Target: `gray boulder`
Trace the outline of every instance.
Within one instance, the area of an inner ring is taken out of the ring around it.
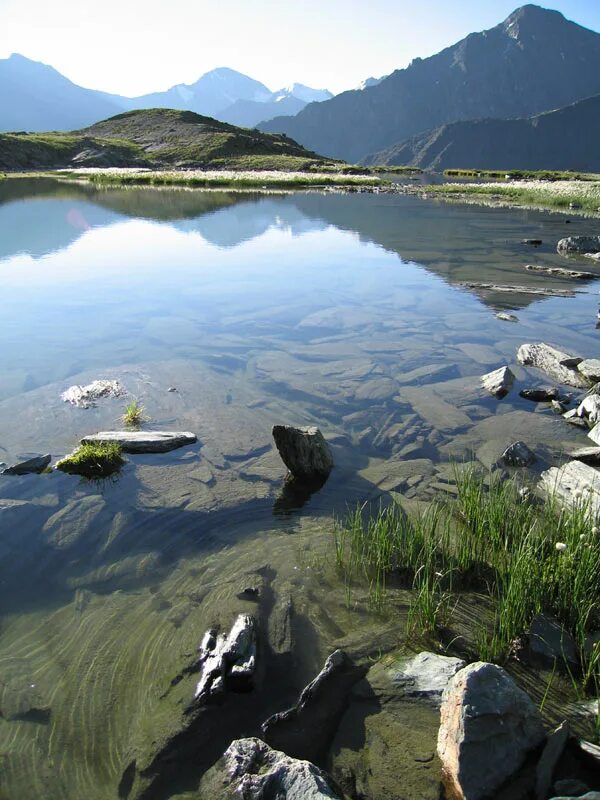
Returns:
[[[545,740],[544,725],[539,711],[527,694],[520,689],[502,668],[488,663],[478,662],[465,667],[452,678],[442,696],[441,719],[438,737],[438,754],[443,766],[444,777],[449,794],[459,800],[482,800],[489,797],[521,767],[530,751],[540,746]]]
[[[406,697],[425,700],[436,705],[440,704],[443,691],[452,677],[465,666],[465,662],[458,658],[443,656],[428,652],[423,652],[389,670],[389,676],[394,685],[403,689]]]
[[[195,434],[188,432],[154,431],[103,431],[86,436],[81,440],[81,444],[104,442],[117,442],[125,453],[161,453],[170,451],[196,442],[197,438]]]
[[[241,800],[338,800],[341,796],[334,790],[332,780],[324,772],[308,761],[294,759],[282,752],[272,749],[264,742],[257,738],[234,739],[218,763],[204,776],[201,785],[201,796],[218,800]]]
[[[506,448],[501,457],[501,461],[507,466],[514,467],[526,467],[532,464],[536,461],[536,457],[532,450],[522,441],[517,441]]]
[[[291,426],[275,425],[272,430],[273,437],[278,451],[284,463],[294,478],[306,483],[323,482],[327,478],[333,467],[333,458],[329,447],[320,430],[316,426],[298,428]]]
[[[42,456],[37,456],[22,462],[17,463],[2,470],[0,474],[7,475],[23,475],[33,473],[41,473],[48,467],[51,461],[51,454],[47,454]]]
[[[585,359],[577,365],[578,371],[586,378],[590,381],[595,382],[600,381],[600,359]]]
[[[600,236],[572,236],[561,239],[557,245],[557,251],[562,254],[578,253],[581,254],[595,253],[600,252]]]
[[[558,382],[577,388],[588,388],[588,383],[572,364],[578,363],[578,358],[563,352],[545,343],[527,343],[520,346],[517,353],[517,360],[523,365],[535,367],[548,375]]]
[[[528,388],[522,389],[519,393],[522,398],[537,402],[548,402],[560,399],[560,394],[557,388],[551,387],[536,387],[534,388]]]
[[[578,461],[571,461],[559,468],[553,467],[542,473],[538,487],[542,494],[548,497],[553,497],[562,505],[566,507],[584,503],[589,504],[590,511],[595,514],[600,513],[600,473],[592,467]],[[600,429],[598,424],[595,429]]]
[[[535,794],[536,800],[546,800],[552,785],[552,780],[554,772],[567,744],[570,734],[569,726],[566,720],[560,726],[550,733],[536,769],[536,785]]]
[[[501,398],[510,392],[514,383],[515,377],[513,373],[507,365],[484,375],[481,378],[482,387],[488,392],[497,398]]]

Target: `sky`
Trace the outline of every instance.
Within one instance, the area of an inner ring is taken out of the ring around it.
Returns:
[[[297,81],[316,88],[327,88],[335,93],[355,87],[370,76],[380,77],[406,65],[414,58],[430,56],[471,32],[493,27],[525,1],[513,0],[281,0],[101,0],[0,0],[0,59],[15,52],[50,65],[79,85],[131,96],[165,89],[177,83],[192,83],[205,72],[224,65],[260,80],[274,91]],[[557,10],[582,25],[600,31],[600,0],[540,0],[540,5]]]

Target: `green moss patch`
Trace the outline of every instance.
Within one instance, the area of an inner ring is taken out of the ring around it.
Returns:
[[[125,462],[120,444],[111,442],[98,442],[80,445],[74,452],[56,463],[56,468],[68,474],[77,474],[90,479],[99,479],[108,477],[118,471]]]

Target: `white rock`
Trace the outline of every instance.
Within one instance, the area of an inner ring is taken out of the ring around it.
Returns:
[[[70,387],[60,395],[62,400],[78,407],[87,408],[94,406],[99,398],[118,397],[124,395],[125,391],[121,384],[116,380],[97,380],[85,386],[79,385],[75,385]]]
[[[335,800],[340,797],[333,789],[325,773],[310,762],[291,758],[281,751],[273,750],[262,740],[255,738],[234,740],[224,754],[221,764],[216,764],[216,769],[223,769],[223,784],[228,784],[231,795],[249,800],[269,800],[276,798],[284,798],[288,800]]]
[[[589,503],[590,509],[594,514],[600,513],[600,473],[593,468],[579,461],[572,461],[559,468],[554,467],[542,473],[538,489],[548,497],[555,497],[562,505],[569,507],[575,504]]]
[[[600,359],[585,359],[577,365],[578,371],[586,378],[590,381],[595,382],[600,381]]]
[[[588,419],[593,425],[600,420],[600,395],[596,394],[592,394],[584,398],[584,399],[577,408],[576,412],[578,417]]]
[[[589,384],[577,370],[568,365],[577,362],[577,357],[572,356],[542,342],[543,343],[522,344],[517,353],[517,359],[522,364],[535,367],[549,375],[560,383],[580,388],[587,388]]]
[[[491,394],[499,398],[503,397],[510,392],[514,383],[515,377],[508,366],[505,366],[486,374],[481,377],[481,381],[483,388]]]

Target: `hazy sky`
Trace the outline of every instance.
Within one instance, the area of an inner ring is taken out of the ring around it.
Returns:
[[[407,65],[414,57],[431,55],[472,31],[493,27],[519,5],[519,0],[303,0],[291,2],[269,0],[83,0],[0,0],[0,59],[15,51],[51,65],[80,85],[130,95],[168,88],[175,83],[192,82],[208,70],[224,65],[255,77],[274,90],[295,81],[337,92],[354,87],[369,76],[380,76]],[[540,4],[560,11],[581,24],[600,31],[600,0],[549,0]]]

